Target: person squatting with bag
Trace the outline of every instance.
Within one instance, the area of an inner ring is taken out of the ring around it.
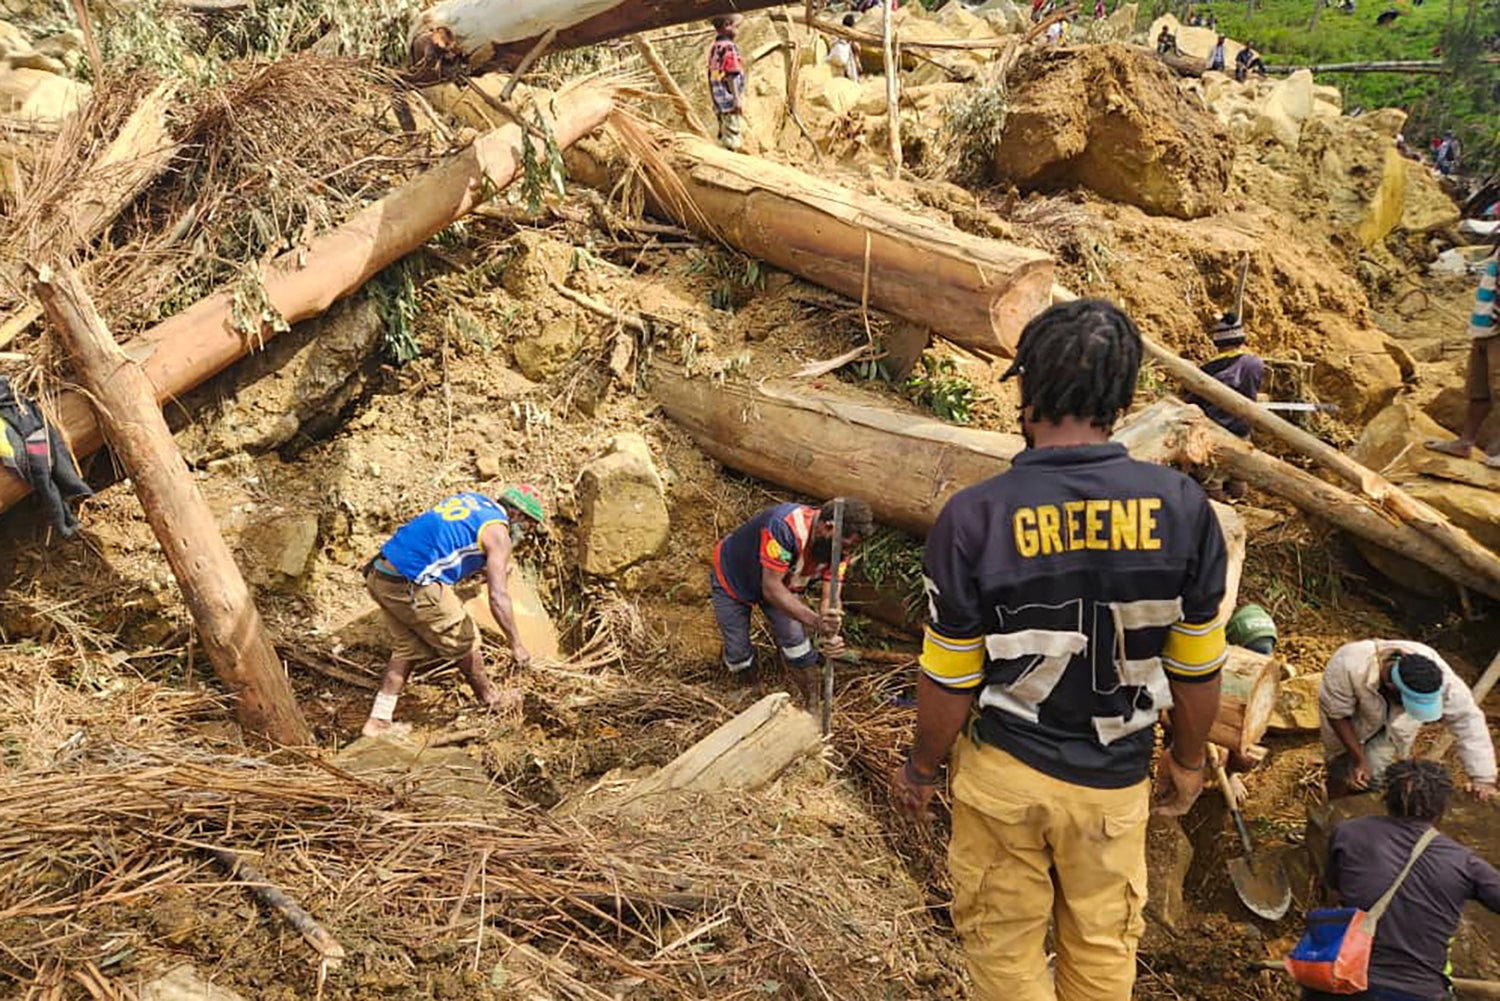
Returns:
[[[1384,800],[1388,815],[1358,818],[1341,822],[1332,835],[1324,881],[1326,895],[1343,906],[1310,912],[1307,932],[1287,960],[1288,970],[1303,988],[1303,1001],[1354,997],[1380,1001],[1445,1001],[1453,997],[1447,973],[1449,948],[1467,900],[1476,900],[1492,911],[1500,914],[1500,872],[1472,851],[1436,831],[1454,790],[1451,776],[1440,763],[1423,760],[1401,760],[1386,770]]]

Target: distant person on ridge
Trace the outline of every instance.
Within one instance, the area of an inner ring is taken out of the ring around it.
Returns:
[[[708,76],[710,92],[718,120],[718,137],[721,147],[737,152],[742,148],[746,81],[745,68],[735,40],[741,20],[740,15],[724,15],[712,20],[717,35],[708,52]]]
[[[846,37],[838,37],[832,43],[826,60],[836,72],[840,72],[848,79],[856,83],[860,82],[860,45]],[[856,16],[851,13],[845,15],[842,21],[843,28],[852,29],[856,26]]]
[[[363,570],[367,590],[379,606],[392,641],[391,657],[362,734],[371,737],[397,729],[392,717],[399,696],[414,666],[426,663],[454,662],[479,699],[492,709],[519,709],[520,691],[497,688],[485,673],[479,631],[453,586],[483,572],[488,585],[490,611],[509,639],[515,666],[525,668],[532,658],[521,641],[507,588],[512,548],[529,526],[541,525],[545,517],[540,495],[533,487],[521,485],[506,489],[497,500],[470,491],[454,495],[400,527]]]
[[[1158,54],[1179,54],[1176,39],[1167,26],[1163,25],[1156,41],[1156,49]]]
[[[1219,35],[1207,58],[1206,70],[1224,72],[1226,63],[1225,52],[1226,36]]]
[[[1478,443],[1478,436],[1500,390],[1500,326],[1497,322],[1497,273],[1500,269],[1500,236],[1497,236],[1492,252],[1485,265],[1468,328],[1471,344],[1468,359],[1466,383],[1468,402],[1463,431],[1458,439],[1446,442],[1428,441],[1426,447],[1446,454],[1467,458]],[[1491,443],[1484,461],[1488,467],[1500,469],[1500,445]]]
[[[857,498],[844,498],[842,558],[837,568],[831,566],[835,508],[833,500],[818,508],[789,502],[765,508],[721,540],[715,548],[710,576],[711,605],[722,637],[724,666],[734,675],[749,671],[755,666],[755,651],[751,639],[752,611],[758,606],[769,621],[773,635],[804,705],[814,701],[814,671],[820,660],[808,633],[821,637],[825,653],[841,649],[841,613],[833,608],[825,586],[820,608],[815,611],[798,597],[814,582],[829,582],[836,571],[842,579],[854,550],[874,532],[870,505]]]
[[[1235,79],[1241,82],[1245,81],[1252,71],[1264,76],[1266,71],[1261,57],[1255,52],[1252,42],[1247,41],[1238,53],[1235,60],[1236,66],[1234,73]]]

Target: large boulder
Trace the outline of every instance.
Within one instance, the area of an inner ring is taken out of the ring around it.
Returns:
[[[997,178],[1030,189],[1081,184],[1112,200],[1137,206],[1150,213],[1197,219],[1221,208],[1232,162],[1232,142],[1214,117],[1180,91],[1171,72],[1146,52],[1111,43],[1068,51],[1047,50],[1033,54],[1012,72],[1009,83],[1011,102],[1002,138],[993,155]]]
[[[247,575],[252,583],[277,590],[291,591],[297,588],[310,566],[317,549],[319,538],[319,519],[312,513],[291,514],[280,510],[268,510],[265,515],[245,527],[239,539],[240,550],[247,565]]]
[[[8,64],[0,70],[0,114],[46,122],[59,122],[76,112],[88,100],[91,90],[88,86],[47,70],[24,66],[12,68]]]
[[[1440,184],[1432,171],[1422,165],[1408,161],[1405,167],[1404,203],[1399,221],[1399,228],[1411,233],[1427,233],[1456,225],[1461,219],[1460,209]]]
[[[1451,434],[1420,410],[1405,402],[1387,407],[1371,421],[1350,453],[1354,459],[1380,472],[1416,498],[1432,506],[1489,549],[1500,552],[1500,473],[1477,461],[1444,455],[1423,447],[1427,440],[1452,438]],[[1379,570],[1408,588],[1440,598],[1452,597],[1452,583],[1434,571],[1372,545],[1359,542],[1359,550]]]
[[[197,464],[242,451],[262,453],[284,446],[300,433],[315,435],[331,426],[342,409],[362,394],[373,369],[384,320],[368,299],[355,299],[336,305],[326,315],[296,324],[292,330],[209,382],[185,395],[181,407],[168,408],[169,418],[184,413],[196,414],[194,422],[176,435],[180,449]]]
[[[647,442],[638,434],[628,433],[614,437],[606,454],[586,465],[581,472],[578,490],[580,517],[580,560],[586,572],[610,576],[659,552],[666,543],[670,527],[663,482],[652,460]]]
[[[1300,69],[1275,85],[1260,106],[1255,128],[1255,135],[1275,140],[1290,149],[1296,149],[1299,143],[1302,123],[1312,116],[1314,105],[1313,76],[1309,70]]]

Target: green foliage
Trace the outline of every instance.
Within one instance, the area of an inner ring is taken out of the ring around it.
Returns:
[[[918,538],[899,530],[878,526],[871,538],[863,542],[859,551],[858,563],[864,578],[881,591],[900,596],[909,616],[920,613],[925,600],[923,582],[923,542]]]
[[[969,424],[977,390],[972,381],[961,374],[952,359],[935,357],[925,353],[906,383],[907,395],[915,402],[928,408],[941,419],[958,424]]]
[[[420,356],[422,350],[416,339],[414,325],[418,310],[417,284],[413,272],[416,266],[406,258],[382,270],[370,283],[371,291],[383,325],[382,348],[386,356],[396,365],[404,365]]]
[[[519,195],[530,213],[540,212],[545,192],[549,191],[561,198],[566,196],[565,178],[566,172],[560,148],[548,122],[539,108],[534,108],[531,127],[522,127],[522,152],[523,174]],[[539,133],[543,139],[541,151],[537,149],[533,133]]]
[[[964,89],[948,101],[938,144],[943,153],[935,161],[948,165],[948,179],[962,185],[979,186],[990,182],[994,152],[1000,143],[1006,120],[1008,106],[1003,80],[997,80],[979,87]]]
[[[1285,65],[1443,58],[1446,72],[1439,76],[1385,73],[1319,74],[1319,82],[1337,85],[1344,93],[1346,111],[1399,107],[1410,113],[1405,135],[1412,145],[1426,150],[1430,139],[1452,128],[1465,149],[1466,172],[1480,174],[1500,166],[1500,115],[1496,112],[1500,66],[1484,63],[1478,58],[1500,21],[1495,0],[1428,0],[1420,6],[1403,2],[1400,17],[1384,28],[1373,23],[1378,14],[1392,4],[1381,0],[1359,0],[1355,14],[1344,14],[1335,3],[1323,8],[1310,29],[1315,0],[1258,0],[1253,4],[1207,2],[1199,5],[1214,12],[1221,30],[1236,39],[1253,41],[1268,63]]]

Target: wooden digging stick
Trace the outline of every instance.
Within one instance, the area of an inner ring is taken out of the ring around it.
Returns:
[[[837,611],[840,607],[840,575],[839,570],[842,559],[842,545],[844,514],[844,498],[836,498],[834,502],[832,551],[830,560],[829,603],[830,609]],[[824,667],[821,729],[824,736],[831,734],[833,694],[834,690],[834,667],[832,658],[824,657]]]
[[[281,914],[322,958],[334,965],[346,957],[344,948],[328,931],[283,891],[274,885],[255,867],[230,850],[217,848],[207,848],[208,853],[225,868],[231,877],[242,880],[246,886],[262,903]]]

